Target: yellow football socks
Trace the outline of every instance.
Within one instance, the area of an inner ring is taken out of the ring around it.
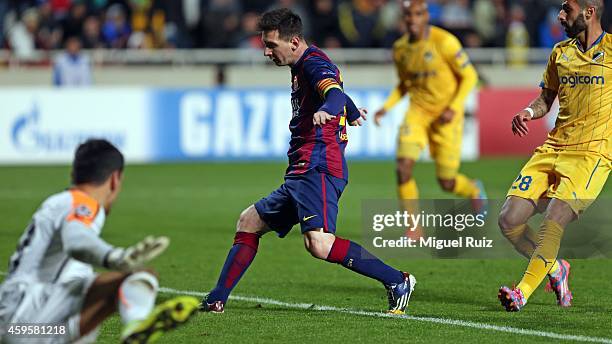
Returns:
[[[560,245],[564,230],[562,226],[555,222],[550,220],[546,220],[542,223],[539,235],[539,242],[530,260],[524,275],[517,287],[522,291],[527,300],[533,292],[539,285],[545,277],[556,265],[556,259]]]
[[[415,214],[419,213],[420,209],[418,200],[419,196],[418,188],[416,182],[414,178],[411,178],[408,182],[398,185],[398,192],[400,200],[402,210],[406,211],[411,214]],[[417,223],[411,223],[410,225],[411,231],[406,233],[406,235],[414,238],[423,236],[422,230]]]
[[[530,260],[537,246],[538,238],[534,232],[528,224],[524,224],[508,230],[503,230],[505,237],[512,243],[514,247],[518,252]],[[559,267],[556,259],[550,271],[551,272],[555,271]]]
[[[511,229],[503,230],[504,235],[513,245],[518,252],[524,256],[529,259],[533,254],[537,246],[538,239],[535,234],[528,224],[523,224]]]
[[[473,198],[477,196],[479,192],[478,188],[474,182],[464,175],[458,174],[455,179],[455,185],[453,191],[454,194],[460,197],[467,198]]]
[[[407,211],[412,214],[415,214],[419,212],[419,206],[418,202],[419,194],[418,188],[416,182],[414,178],[411,178],[408,182],[398,185],[398,192],[402,210]]]
[[[418,187],[414,178],[412,178],[407,182],[399,185],[398,188],[398,192],[400,200],[404,203],[404,200],[412,201],[413,200],[417,200],[419,197]]]

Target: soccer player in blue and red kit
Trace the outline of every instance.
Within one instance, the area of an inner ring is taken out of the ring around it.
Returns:
[[[289,162],[284,183],[276,190],[242,212],[239,219],[233,245],[227,257],[216,286],[201,303],[201,310],[222,313],[230,293],[255,258],[260,237],[269,231],[275,231],[280,238],[285,237],[295,224],[300,224],[306,249],[316,258],[339,264],[353,271],[381,282],[387,290],[390,313],[403,315],[416,282],[412,275],[390,267],[356,243],[336,236],[336,221],[339,199],[348,181],[348,174],[344,153],[347,142],[346,124],[361,125],[361,120],[365,118],[366,109],[357,109],[353,102],[344,92],[339,70],[319,48],[307,45],[302,33],[302,23],[300,17],[287,9],[277,9],[265,13],[260,19],[259,26],[265,46],[264,55],[269,58],[278,66],[290,66],[292,87],[292,118],[290,122],[291,139],[288,154]]]

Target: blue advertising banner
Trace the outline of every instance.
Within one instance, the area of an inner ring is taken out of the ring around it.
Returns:
[[[193,161],[278,160],[285,160],[290,135],[288,124],[291,116],[290,91],[284,88],[149,89],[145,88],[35,89],[5,89],[0,94],[0,102],[4,104],[0,112],[0,163],[69,163],[76,145],[88,137],[105,137],[114,142],[125,152],[129,162]],[[394,158],[398,128],[406,112],[407,100],[396,106],[377,128],[370,120],[362,127],[349,127],[349,141],[346,156],[355,159],[387,159]],[[389,90],[371,88],[346,90],[357,105],[368,109],[371,117],[382,104]],[[463,159],[475,159],[478,153],[477,125],[471,118],[465,125]]]
[[[284,158],[288,148],[289,136],[288,124],[291,116],[290,94],[286,89],[214,89],[212,90],[171,90],[155,91],[152,101],[155,114],[154,135],[160,139],[155,147],[156,159],[163,160],[200,160],[275,159]],[[381,127],[376,127],[370,120],[362,127],[350,127],[347,156],[359,159],[381,159],[394,157],[398,128],[403,118],[407,104],[406,100],[393,109],[382,122]],[[368,108],[371,116],[383,103],[388,91],[383,89],[353,89],[347,91],[358,106]],[[478,150],[475,127],[472,121],[466,124],[466,148],[463,158],[472,159],[477,157]]]

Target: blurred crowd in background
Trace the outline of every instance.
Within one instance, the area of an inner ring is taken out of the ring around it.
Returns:
[[[309,41],[326,48],[348,47],[353,48],[390,47],[404,32],[399,0],[141,0],[0,0],[0,42],[2,47],[10,50],[17,56],[27,56],[37,49],[49,50],[63,48],[70,39],[79,39],[84,49],[235,48],[260,48],[261,44],[256,28],[258,16],[268,8],[289,7],[303,18],[306,35]],[[467,47],[550,47],[566,37],[557,20],[561,0],[429,0],[431,22],[455,33]],[[606,0],[604,26],[609,32],[612,28],[612,0]]]

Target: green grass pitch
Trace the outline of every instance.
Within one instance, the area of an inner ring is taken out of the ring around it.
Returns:
[[[610,260],[573,260],[571,285],[576,299],[571,309],[560,309],[555,305],[554,296],[539,289],[521,313],[505,313],[495,298],[500,285],[518,282],[527,263],[518,257],[513,260],[390,260],[390,264],[413,273],[419,279],[408,313],[417,317],[437,318],[440,322],[385,318],[340,312],[336,310],[325,311],[259,302],[229,301],[225,314],[199,314],[186,326],[162,338],[161,343],[304,342],[543,342],[552,342],[554,338],[484,329],[482,325],[518,328],[567,335],[607,338],[612,342],[612,265]],[[285,165],[281,163],[213,163],[127,166],[123,191],[106,224],[102,237],[115,245],[130,245],[150,233],[168,235],[172,241],[170,249],[153,265],[160,275],[161,286],[174,289],[206,292],[213,287],[233,238],[237,217],[242,209],[266,195],[281,183]],[[234,295],[267,298],[292,304],[303,303],[380,313],[387,305],[382,285],[337,266],[313,259],[304,249],[297,227],[286,239],[278,239],[272,233],[262,239],[256,259],[235,290]],[[69,179],[69,167],[0,167],[0,261],[7,262],[29,218],[43,199],[67,186]],[[361,241],[361,199],[390,199],[396,196],[393,162],[349,162],[350,182],[341,200],[338,227],[338,235]],[[484,180],[490,197],[502,198],[524,162],[521,158],[464,163],[461,171]],[[424,163],[417,166],[415,174],[423,198],[448,198],[437,188],[433,164]],[[120,331],[119,318],[115,315],[102,326],[99,343],[117,342]],[[476,323],[476,327],[450,325],[447,320],[459,320]],[[608,186],[600,197],[612,199],[612,189]],[[172,297],[170,293],[159,293],[160,301]]]

